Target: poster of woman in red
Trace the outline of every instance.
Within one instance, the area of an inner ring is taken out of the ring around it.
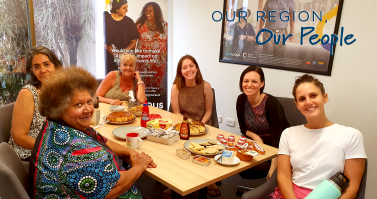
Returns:
[[[148,90],[154,92],[149,94],[149,98],[158,98],[162,95],[166,95],[167,91],[166,86],[163,81],[165,74],[167,62],[167,54],[168,24],[164,19],[163,14],[159,5],[155,2],[149,2],[144,6],[136,23],[136,26],[140,36],[138,42],[136,49],[137,54],[138,58],[137,68],[142,76],[144,74],[144,81]]]
[[[168,0],[155,0],[155,2],[151,2],[144,0],[106,0],[106,4],[104,14],[105,59],[106,67],[106,74],[111,71],[118,69],[119,59],[120,55],[125,52],[131,52],[136,54],[138,60],[134,71],[138,71],[145,85],[145,91],[149,104],[158,108],[167,110],[167,59],[168,23],[167,25],[168,4]]]

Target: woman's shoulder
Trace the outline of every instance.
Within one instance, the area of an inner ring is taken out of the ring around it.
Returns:
[[[247,98],[246,94],[245,93],[241,93],[237,98],[237,104],[242,105],[244,105],[244,103]]]
[[[278,98],[270,94],[266,93],[265,93],[268,97],[267,96],[266,105],[275,105],[275,106],[281,103],[278,101],[280,100],[276,99]]]
[[[208,82],[204,80],[203,81],[203,85],[205,89],[212,88],[209,82]]]
[[[242,94],[239,94],[237,99],[246,99],[247,97],[245,93],[240,93]]]
[[[119,75],[119,71],[112,71],[108,73],[105,78],[111,79],[116,78],[117,75]]]
[[[38,97],[38,92],[36,88],[32,85],[28,84],[29,85],[25,85],[20,91],[17,98],[17,101],[28,102],[31,101],[29,102],[33,101],[34,96],[37,95]]]

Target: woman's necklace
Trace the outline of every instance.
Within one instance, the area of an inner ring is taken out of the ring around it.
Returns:
[[[148,21],[146,21],[147,26],[150,31],[156,31],[157,29],[156,24],[152,24]]]

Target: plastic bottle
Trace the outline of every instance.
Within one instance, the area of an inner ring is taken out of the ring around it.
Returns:
[[[185,140],[189,140],[190,136],[190,123],[188,121],[188,116],[184,116],[181,126],[180,131],[180,139]]]
[[[334,175],[334,176],[327,180],[322,181],[310,194],[305,197],[305,199],[336,199],[340,197],[341,195],[342,190],[344,190],[347,186],[349,182],[349,180],[343,173],[339,172]]]
[[[145,128],[147,127],[147,122],[150,121],[149,114],[149,109],[148,104],[146,99],[143,105],[142,113],[141,122],[141,126]]]

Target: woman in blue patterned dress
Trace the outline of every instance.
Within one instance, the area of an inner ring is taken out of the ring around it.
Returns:
[[[96,80],[92,75],[83,69],[71,67],[63,70],[55,76],[44,83],[40,96],[39,107],[40,113],[47,118],[36,140],[31,158],[30,169],[31,193],[33,198],[130,198],[142,198],[141,194],[133,184],[148,167],[152,168],[156,166],[151,157],[143,153],[139,153],[108,140],[90,127],[91,120],[94,110],[92,100],[96,87]],[[122,164],[123,159],[131,164],[131,168],[125,169]]]

